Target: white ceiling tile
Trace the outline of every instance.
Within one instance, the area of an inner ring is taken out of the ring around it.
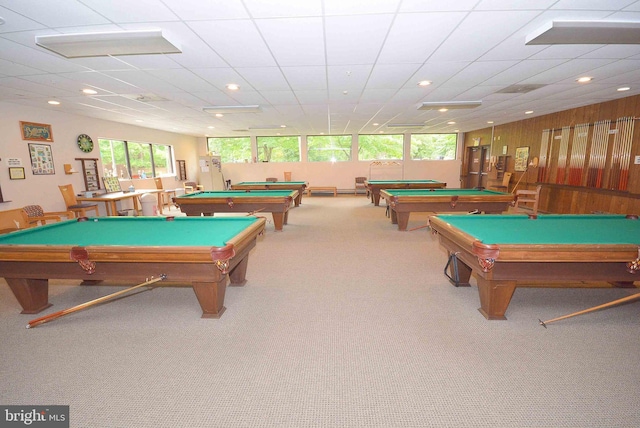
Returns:
[[[471,12],[464,20],[434,53],[432,59],[438,61],[463,60],[473,60],[477,59],[495,46],[502,42],[512,33],[536,16],[536,12],[528,11],[507,12],[497,11],[490,12]],[[483,32],[479,37],[478,28],[500,28],[500,31],[491,31]]]
[[[420,66],[420,64],[379,64],[374,67],[368,80],[366,85],[367,89],[379,89],[396,88],[404,86],[408,80],[412,78]]]
[[[401,6],[401,12],[432,12],[455,11],[467,11],[473,9],[478,4],[478,0],[459,0],[453,1],[431,0],[403,0]]]
[[[258,20],[257,24],[260,31],[268,45],[279,66],[292,66],[325,65],[325,55],[324,36],[321,17],[313,18],[280,19]],[[297,36],[292,38],[292,33]]]
[[[328,16],[335,15],[345,15],[368,14],[392,13],[396,11],[401,0],[368,0],[364,3],[357,1],[333,0],[323,0],[325,11]]]
[[[235,71],[246,80],[249,85],[256,90],[260,91],[267,90],[286,90],[290,89],[289,83],[286,80],[280,68],[276,67],[251,67],[247,68],[236,68]]]
[[[389,29],[393,15],[373,15],[350,17],[328,17],[325,21],[325,25],[327,52],[327,65],[358,64],[369,64],[375,61],[381,49],[383,40]]]
[[[161,0],[111,0],[107,1],[101,0],[83,0],[81,1],[93,10],[111,21],[127,23],[134,22],[163,22],[179,19]]]
[[[80,23],[88,25],[106,24],[110,22],[103,16],[76,0],[62,0],[50,1],[28,0],[3,0],[2,6],[5,8],[49,27],[65,27],[78,25]]]
[[[247,8],[250,14],[254,18],[268,18],[287,17],[320,16],[322,13],[322,0],[306,0],[302,1],[296,0],[271,0],[267,2],[263,0],[244,0],[243,2]]]
[[[422,63],[428,60],[430,56],[464,18],[466,14],[459,12],[454,13],[423,13],[401,14],[396,17],[378,59],[379,63],[398,63],[403,62]]]
[[[311,66],[306,67],[283,67],[282,71],[285,77],[292,89],[297,90],[295,89],[318,90],[327,89],[327,84],[326,71],[325,67]]]
[[[164,4],[176,14],[180,19],[188,21],[195,20],[215,20],[238,19],[244,19],[250,17],[243,5],[242,0],[207,1],[197,0],[163,0]]]
[[[233,67],[276,66],[274,59],[252,21],[248,20],[230,20],[228,21],[206,21],[190,23],[190,27],[229,65]]]

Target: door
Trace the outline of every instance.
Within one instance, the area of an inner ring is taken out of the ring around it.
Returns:
[[[474,146],[467,148],[467,179],[465,184],[465,188],[486,187],[487,181],[489,162],[489,153],[488,146]]]

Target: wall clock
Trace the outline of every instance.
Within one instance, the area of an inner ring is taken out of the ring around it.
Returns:
[[[94,144],[90,136],[89,136],[85,134],[82,134],[78,136],[77,141],[78,146],[80,150],[86,153],[88,153],[92,151],[94,147]]]

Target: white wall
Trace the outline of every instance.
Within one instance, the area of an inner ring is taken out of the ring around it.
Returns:
[[[81,170],[81,163],[74,158],[100,158],[96,140],[101,138],[169,144],[174,146],[176,158],[186,160],[189,178],[196,177],[198,139],[194,137],[96,119],[45,109],[41,109],[0,102],[0,184],[4,200],[11,202],[0,203],[0,210],[19,208],[31,204],[39,204],[47,211],[63,211],[66,207],[57,185],[72,184],[76,193],[84,191],[84,181],[81,174],[66,175],[62,164],[70,164],[77,170]],[[51,124],[54,142],[41,142],[51,146],[55,168],[55,175],[32,175],[28,141],[22,140],[19,121]],[[20,158],[27,177],[23,180],[9,180],[7,158]],[[77,146],[76,141],[78,134],[86,134],[92,137],[95,147],[91,153],[83,153]],[[172,179],[167,183],[165,178],[165,188],[182,187],[181,182],[171,183]],[[152,185],[143,187],[156,187]]]

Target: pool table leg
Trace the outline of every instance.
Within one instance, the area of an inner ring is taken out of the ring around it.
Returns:
[[[48,279],[37,279],[15,278],[5,278],[6,281],[19,303],[23,309],[22,314],[33,314],[38,313],[52,305],[48,301]]]
[[[282,212],[273,212],[272,214],[274,222],[275,230],[278,231],[283,231],[284,215]]]
[[[224,299],[226,287],[226,275],[224,275],[220,281],[208,282],[193,282],[192,285],[194,291],[203,311],[202,318],[220,318],[226,308],[224,306]]]
[[[407,230],[410,214],[410,212],[396,212],[396,210],[392,209],[391,208],[391,213],[392,223],[394,224],[398,224],[398,230],[402,231],[406,231]],[[395,220],[394,222],[394,218],[395,216]]]
[[[481,305],[479,310],[487,320],[506,320],[505,314],[516,287],[516,281],[496,280],[487,280],[478,276],[476,276]]]
[[[248,263],[249,256],[247,255],[229,272],[230,284],[232,286],[241,286],[245,285],[246,281],[246,274]]]

